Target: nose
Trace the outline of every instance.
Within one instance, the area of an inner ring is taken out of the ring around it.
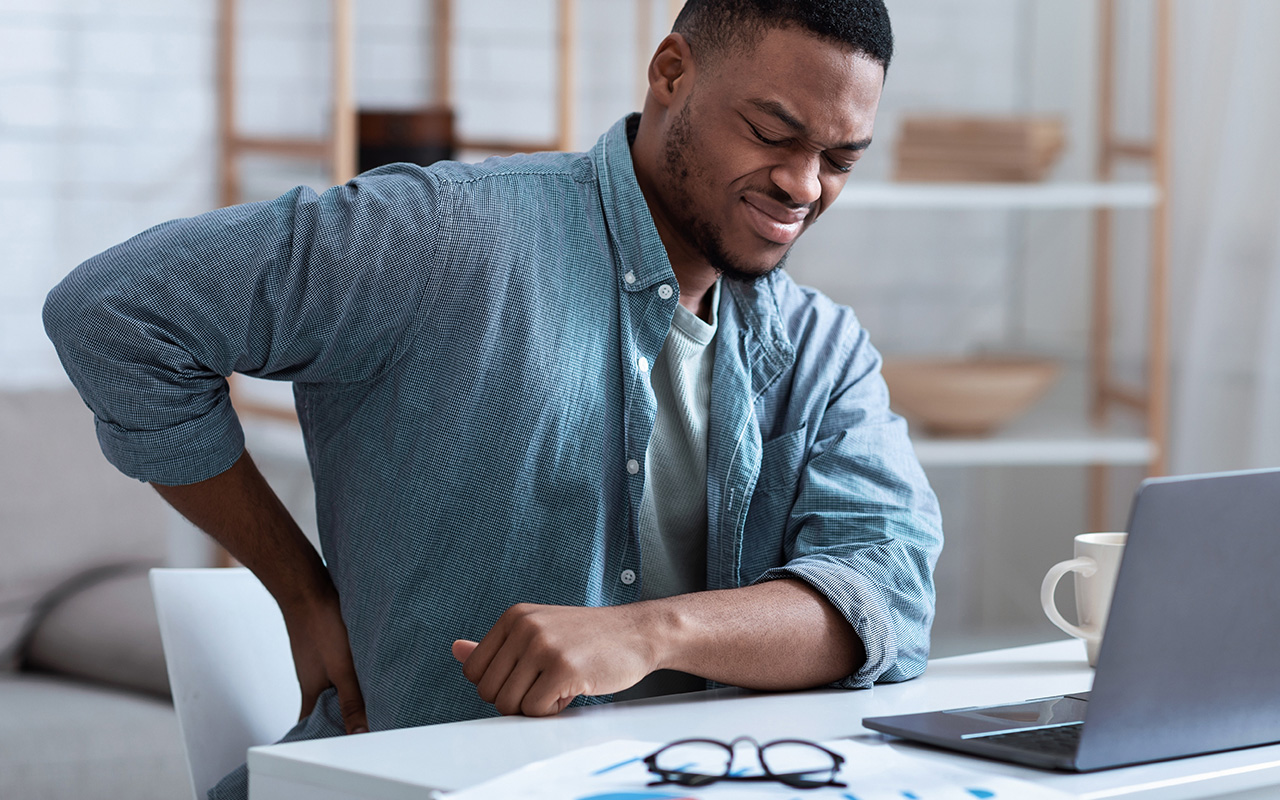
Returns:
[[[772,170],[771,177],[776,186],[786,193],[796,205],[809,205],[815,203],[821,197],[822,189],[820,178],[821,154],[805,153],[791,153],[788,158]]]

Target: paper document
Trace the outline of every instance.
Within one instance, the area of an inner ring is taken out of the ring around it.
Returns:
[[[735,798],[785,798],[797,800],[1042,800],[1060,800],[1070,796],[1029,782],[946,765],[902,754],[884,743],[841,740],[822,742],[823,746],[841,754],[846,758],[837,779],[849,785],[843,788],[798,789],[774,782],[721,782],[699,789],[672,784],[648,786],[655,778],[642,759],[659,748],[661,743],[618,740],[573,751],[530,765],[471,788],[445,795],[450,800],[614,800],[731,800]],[[759,765],[741,764],[741,768],[759,773]]]

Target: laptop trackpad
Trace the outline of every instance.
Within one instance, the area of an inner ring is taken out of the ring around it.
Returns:
[[[1083,722],[1087,708],[1087,693],[1003,705],[964,709],[942,712],[948,715],[975,721],[974,731],[984,735],[1030,728],[1053,726]]]

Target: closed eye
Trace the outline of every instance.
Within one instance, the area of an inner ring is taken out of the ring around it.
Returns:
[[[759,129],[749,122],[748,123],[749,127],[757,139],[763,143],[773,146],[780,146],[788,143],[792,140],[788,139],[775,140],[767,137],[762,134]]]
[[[853,163],[847,164],[842,163],[829,155],[825,156],[829,164],[836,170],[841,173],[848,173],[852,171]]]
[[[776,147],[783,146],[787,146],[793,143],[794,139],[789,138],[785,139],[772,139],[766,136],[753,124],[748,119],[746,121],[754,136],[761,142],[766,145]],[[843,174],[851,172],[853,165],[852,163],[846,164],[838,160],[828,153],[823,155],[828,164],[836,171]]]

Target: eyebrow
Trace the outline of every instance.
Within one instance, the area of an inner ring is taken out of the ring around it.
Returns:
[[[793,115],[782,103],[774,100],[753,99],[748,101],[759,110],[774,117],[798,134],[808,134],[807,126]],[[861,151],[867,149],[871,143],[871,138],[835,145],[828,150],[844,150]]]

